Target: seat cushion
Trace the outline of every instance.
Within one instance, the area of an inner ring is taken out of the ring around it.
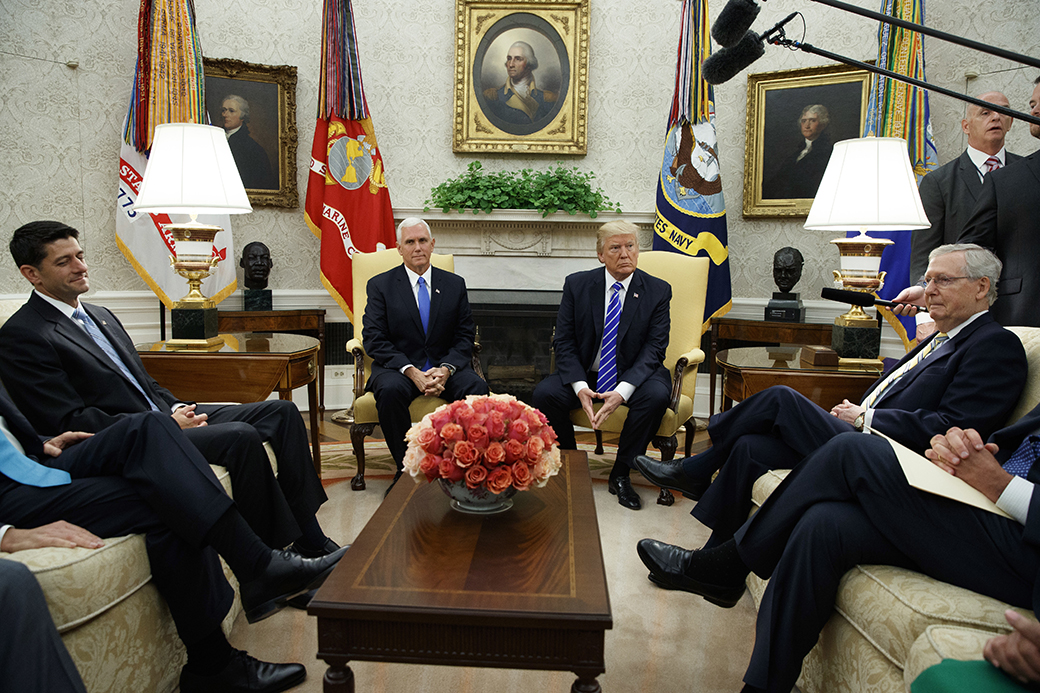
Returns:
[[[908,692],[913,681],[926,669],[939,663],[944,659],[953,659],[965,661],[982,659],[982,652],[985,642],[995,635],[992,630],[983,630],[961,626],[934,625],[929,627],[917,639],[911,647],[904,670],[904,681]]]
[[[61,633],[90,620],[127,598],[145,585],[152,576],[142,534],[106,539],[104,547],[97,549],[77,548],[56,550],[52,548],[32,549],[9,554],[0,553],[0,557],[18,561],[28,566],[40,583],[56,626]]]

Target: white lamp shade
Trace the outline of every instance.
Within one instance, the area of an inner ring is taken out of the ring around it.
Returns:
[[[906,141],[899,138],[866,137],[841,141],[834,144],[832,153],[804,227],[809,230],[842,231],[872,230],[881,231],[911,230],[931,227],[920,200],[916,178],[909,160]]]
[[[137,212],[195,214],[235,214],[250,213],[252,209],[223,129],[214,126],[186,123],[171,123],[156,126],[151,152],[134,208]]]

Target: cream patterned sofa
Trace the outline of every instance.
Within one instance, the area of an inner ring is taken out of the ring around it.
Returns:
[[[1010,631],[1003,614],[1009,604],[926,577],[920,573],[884,565],[858,565],[843,576],[833,615],[823,630],[816,646],[806,658],[798,685],[804,693],[909,693],[911,682],[925,669],[945,658],[982,659],[982,644],[992,635]],[[1017,419],[1040,403],[1040,328],[1012,328],[1025,346],[1030,365],[1027,386],[1008,423]],[[776,470],[763,475],[755,484],[752,496],[758,507],[786,476],[788,470]],[[752,574],[747,581],[757,608],[767,583]],[[1031,610],[1015,609],[1031,616]]]
[[[105,538],[105,546],[97,550],[54,548],[27,550],[11,554],[0,552],[0,557],[21,562],[30,568],[41,585],[53,619],[90,693],[165,692],[175,690],[186,655],[165,602],[152,582],[143,535]],[[2,300],[0,304],[0,325],[25,302]],[[229,633],[241,607],[237,597],[223,624],[225,633]],[[213,466],[214,471],[231,496],[230,477],[224,468]],[[238,583],[225,564],[224,571],[237,596]],[[275,462],[269,446],[267,451]]]

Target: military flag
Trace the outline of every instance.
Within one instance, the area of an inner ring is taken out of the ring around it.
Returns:
[[[162,226],[173,221],[187,221],[186,215],[136,213],[133,208],[146,169],[155,126],[175,122],[206,124],[202,52],[195,26],[195,12],[192,0],[142,0],[138,19],[138,54],[129,109],[124,122],[120,153],[116,222],[116,244],[143,280],[168,308],[188,292],[186,280],[172,270],[169,259],[174,253],[173,238]],[[203,281],[203,293],[218,303],[236,290],[235,262],[220,262],[210,276]],[[224,230],[215,237],[213,251],[222,261],[234,256],[229,215],[199,215],[198,222],[219,226]]]
[[[370,252],[394,246],[396,241],[392,209],[381,156],[365,98],[350,0],[325,0],[323,12],[323,34],[317,117],[305,206],[306,223],[321,242],[320,267],[322,283],[354,324],[351,259],[356,252]]]
[[[897,137],[907,140],[909,158],[918,179],[937,166],[937,155],[930,122],[928,91],[875,73],[872,78],[864,132],[864,136]],[[922,81],[926,81],[922,34],[879,22],[877,66]],[[876,294],[882,298],[891,300],[914,279],[909,278],[911,247],[911,230],[886,232],[870,232],[874,236],[888,238],[895,243],[884,251],[880,269],[886,272],[885,284]],[[924,0],[882,0],[881,13],[917,24],[924,24]],[[899,318],[887,308],[878,307],[879,311],[898,333],[907,351],[914,346],[915,322],[913,318]]]
[[[701,77],[701,65],[710,54],[707,0],[683,0],[674,94],[667,124],[663,160],[657,186],[654,249],[673,251],[693,256],[706,255],[711,259],[703,328],[708,330],[710,318],[725,315],[732,306],[725,209],[717,141],[712,87]]]

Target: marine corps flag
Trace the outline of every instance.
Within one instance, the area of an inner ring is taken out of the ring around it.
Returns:
[[[170,215],[137,213],[133,208],[146,169],[155,126],[173,122],[206,124],[202,54],[195,27],[194,7],[191,0],[141,0],[138,27],[138,55],[130,106],[124,124],[120,155],[116,221],[116,244],[143,280],[168,308],[188,292],[187,282],[170,267],[170,256],[174,254],[173,238],[162,226],[172,222]],[[230,218],[226,215],[199,215],[199,223],[219,226],[224,230],[215,237],[213,251],[222,260],[202,285],[203,293],[217,304],[236,290],[235,262],[223,262],[234,255]],[[186,221],[189,215],[177,215],[176,221]]]
[[[711,54],[707,23],[707,0],[683,0],[675,88],[667,128],[662,166],[657,187],[655,233],[653,245],[654,250],[668,250],[695,256],[705,254],[711,259],[703,328],[708,330],[710,318],[726,314],[732,308],[725,208],[715,128],[712,87],[701,78],[701,63]]]
[[[874,73],[868,103],[864,136],[895,137],[907,140],[910,160],[918,179],[937,166],[937,153],[932,134],[927,90]],[[880,22],[878,34],[878,66],[926,82],[922,37],[919,33]],[[884,286],[876,293],[881,298],[891,300],[918,277],[909,277],[911,249],[911,231],[870,232],[874,236],[888,238],[894,242],[883,253],[880,269],[887,273]],[[892,17],[924,25],[924,0],[882,0],[881,12]],[[877,307],[879,311],[899,335],[907,352],[915,345],[915,319],[896,316],[889,308]]]
[[[383,163],[365,100],[350,0],[324,0],[322,57],[318,103],[319,113],[313,141],[305,207],[306,223],[321,242],[320,267],[322,283],[356,326],[353,310],[351,259],[356,252],[370,252],[395,246],[395,232],[391,203],[384,176]]]

